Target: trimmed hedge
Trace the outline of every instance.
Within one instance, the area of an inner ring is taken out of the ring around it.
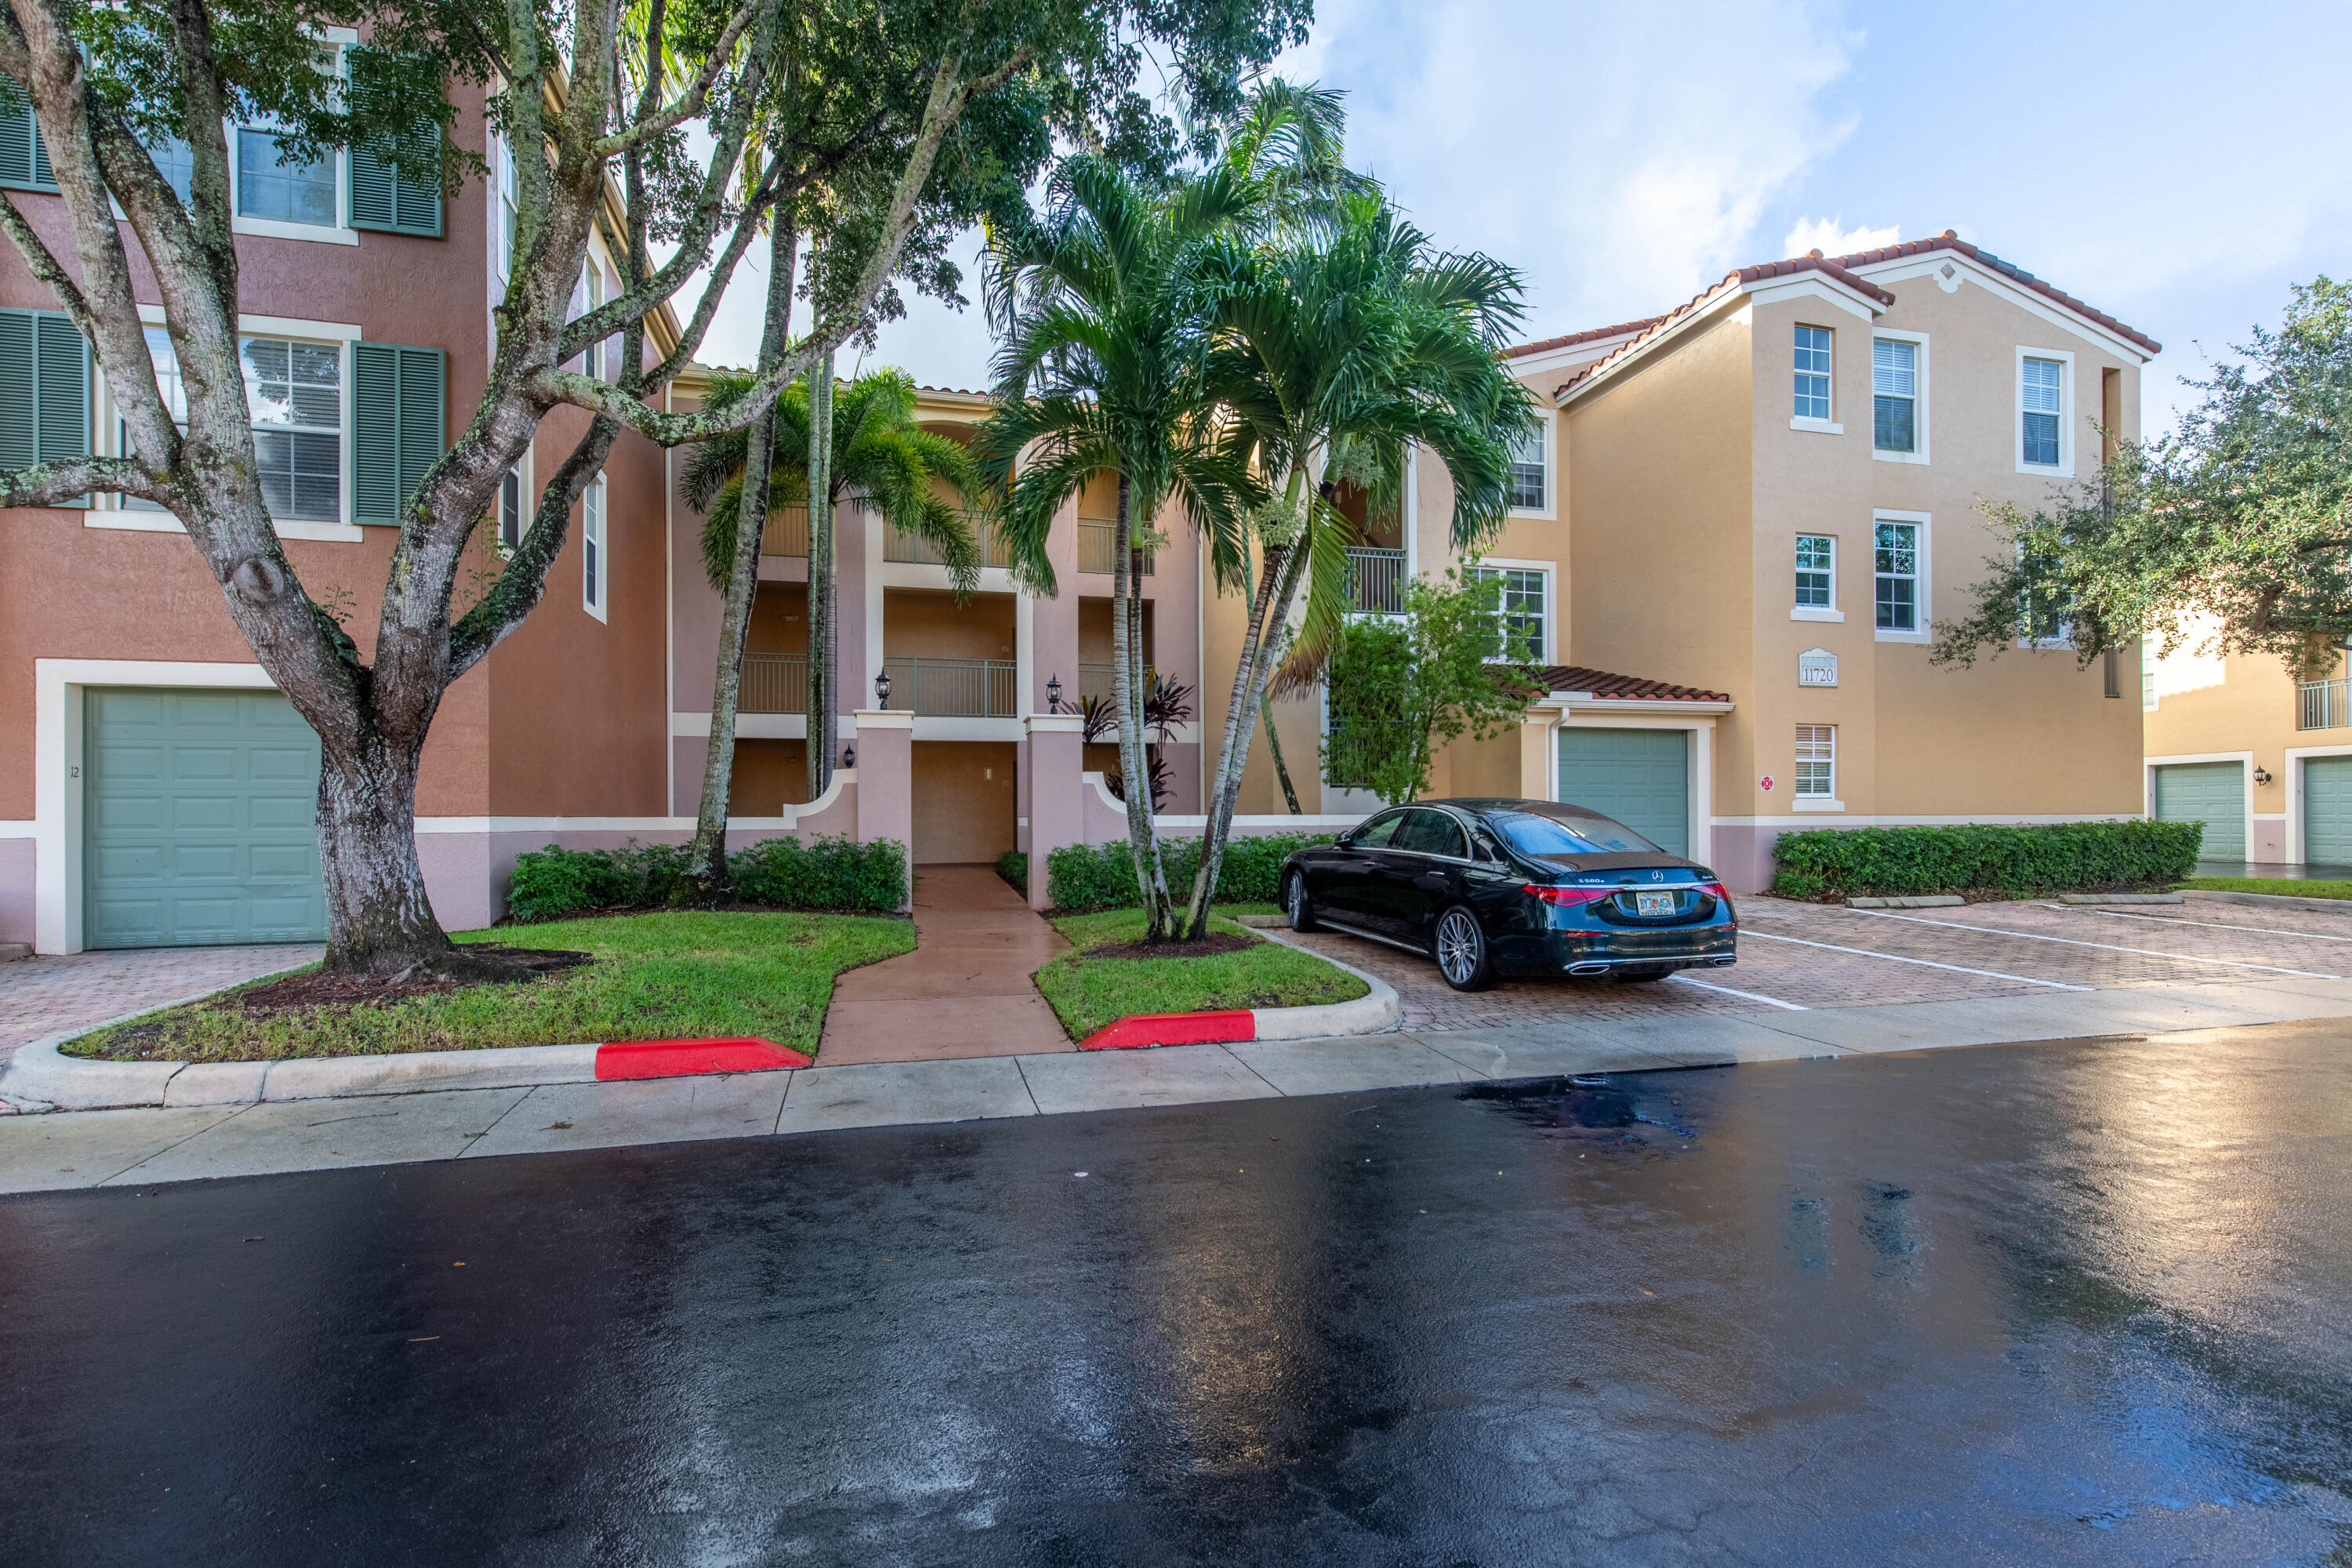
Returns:
[[[2192,871],[2201,838],[2202,824],[2128,821],[2027,826],[1971,826],[1811,830],[1781,834],[1775,845],[1775,893],[1796,899],[1930,895],[1995,889],[2018,896],[2082,889],[2108,889],[2182,880]]]
[[[1051,852],[1048,862],[1049,897],[1056,911],[1072,912],[1139,906],[1140,900],[1128,843],[1123,839],[1098,846],[1066,846]],[[1278,871],[1285,858],[1298,847],[1332,842],[1334,835],[1300,832],[1232,838],[1226,843],[1213,899],[1217,903],[1274,903],[1278,901]],[[1180,900],[1187,895],[1198,869],[1202,840],[1191,837],[1161,839],[1162,866],[1171,889]]]
[[[818,911],[895,912],[904,905],[908,862],[905,847],[891,839],[859,844],[845,837],[818,837],[804,842],[795,838],[763,839],[728,858],[735,896],[747,902],[782,909]],[[508,896],[509,914],[518,921],[537,921],[592,911],[670,908],[689,903],[695,892],[686,875],[687,846],[639,845],[634,838],[621,849],[570,850],[554,845],[519,856]]]
[[[996,861],[995,868],[1000,878],[1025,896],[1027,892],[1028,858],[1027,853],[1017,850],[1009,850],[1003,853]]]

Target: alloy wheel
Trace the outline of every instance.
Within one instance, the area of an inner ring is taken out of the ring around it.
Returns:
[[[1465,910],[1457,909],[1448,911],[1439,924],[1436,938],[1436,959],[1444,976],[1456,986],[1467,984],[1478,972],[1482,958],[1483,938],[1474,917]]]

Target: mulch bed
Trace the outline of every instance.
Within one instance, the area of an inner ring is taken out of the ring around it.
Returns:
[[[339,974],[321,971],[294,975],[233,994],[232,998],[247,1015],[266,1016],[318,1007],[343,1007],[454,993],[461,984],[432,973],[378,976]],[[590,954],[574,951],[529,949],[486,943],[467,945],[465,952],[503,958],[516,967],[510,981],[486,980],[466,984],[497,984],[538,979],[594,962]]]
[[[1260,938],[1235,933],[1213,933],[1200,940],[1153,943],[1139,942],[1117,943],[1086,949],[1083,955],[1086,959],[1139,960],[1175,958],[1203,958],[1246,950],[1259,944]]]

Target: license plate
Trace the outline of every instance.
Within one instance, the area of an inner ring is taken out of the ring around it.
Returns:
[[[1676,911],[1676,894],[1672,891],[1643,891],[1635,892],[1636,915],[1641,917],[1671,916]]]

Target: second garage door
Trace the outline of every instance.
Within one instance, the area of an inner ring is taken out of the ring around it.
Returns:
[[[1614,818],[1675,855],[1688,855],[1688,732],[1664,730],[1563,728],[1559,732],[1559,797],[1564,803],[1580,805]]]
[[[2155,816],[2161,822],[2203,821],[2206,827],[2200,852],[2202,859],[2243,861],[2245,855],[2245,769],[2239,762],[2162,765],[2155,768]]]
[[[281,696],[270,691],[110,689],[87,692],[84,709],[84,941],[89,948],[110,948],[322,940],[327,923],[314,819],[320,755],[317,736]]]
[[[2304,762],[2305,837],[2304,860],[2323,865],[2352,865],[2352,756],[2311,757]]]

